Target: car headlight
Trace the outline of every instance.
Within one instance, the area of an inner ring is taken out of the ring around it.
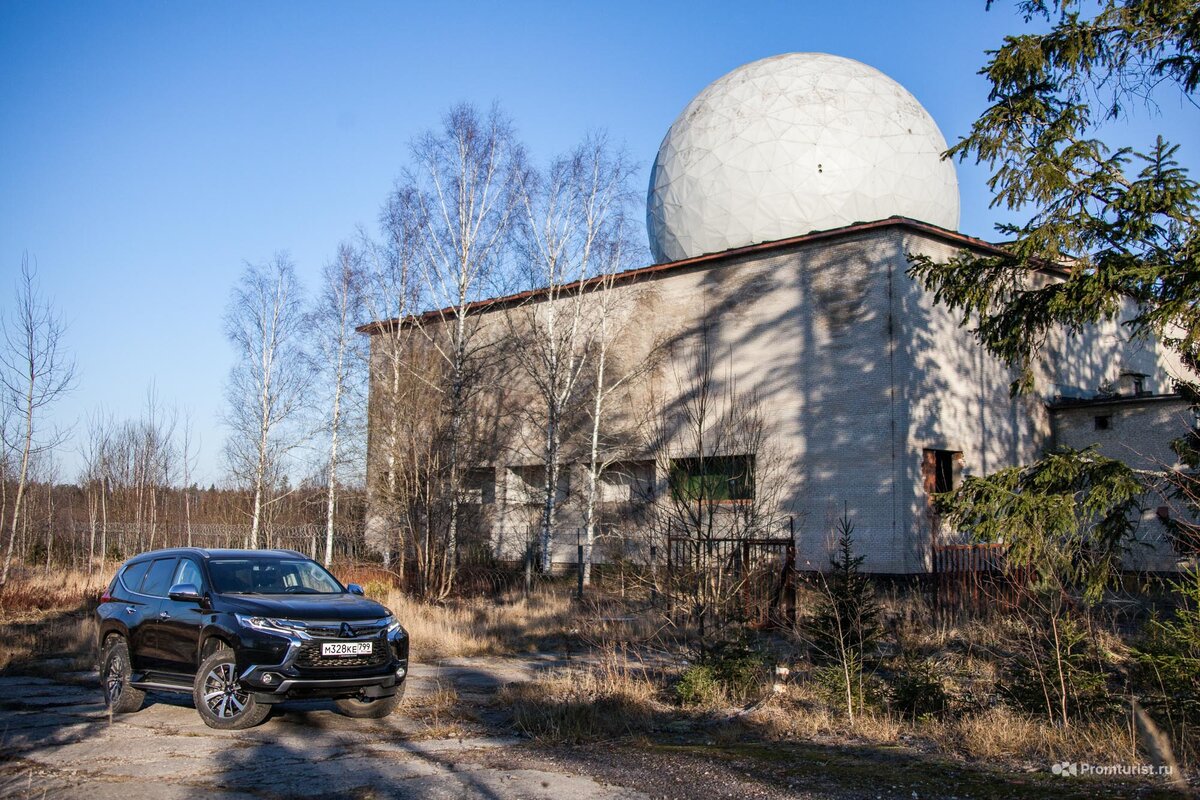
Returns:
[[[393,616],[389,615],[382,620],[387,624],[387,634],[390,635],[398,631],[406,634],[400,622]]]
[[[234,615],[240,625],[262,632],[274,634],[287,634],[302,630],[306,627],[304,623],[281,619],[239,614]]]

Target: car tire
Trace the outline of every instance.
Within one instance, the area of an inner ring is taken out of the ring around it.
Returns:
[[[194,683],[193,696],[196,708],[201,718],[209,727],[220,730],[240,730],[259,725],[270,713],[270,705],[256,702],[252,694],[239,684],[234,653],[231,649],[224,648],[216,651],[203,660],[197,672]]]
[[[100,678],[107,708],[114,714],[132,713],[138,711],[143,705],[145,692],[134,687],[130,683],[132,671],[128,646],[125,640],[119,637],[111,637],[103,648],[100,661]]]
[[[390,715],[398,706],[404,694],[404,686],[402,683],[397,689],[396,694],[388,697],[369,699],[363,699],[356,697],[335,699],[335,704],[341,713],[349,717],[360,719],[381,719]]]

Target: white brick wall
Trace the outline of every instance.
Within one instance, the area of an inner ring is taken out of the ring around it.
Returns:
[[[828,563],[834,522],[846,508],[856,524],[856,537],[868,570],[891,573],[923,572],[929,568],[931,536],[921,470],[923,448],[962,451],[962,473],[981,474],[1032,460],[1051,440],[1050,419],[1042,396],[1009,397],[1010,371],[983,352],[965,327],[906,276],[908,252],[949,259],[954,247],[909,227],[893,226],[716,260],[650,275],[612,290],[628,296],[638,309],[614,357],[635,362],[659,340],[669,341],[666,360],[613,409],[613,421],[633,431],[641,426],[641,409],[677,405],[685,389],[698,327],[706,317],[712,333],[718,383],[733,379],[739,392],[755,391],[774,426],[774,441],[786,462],[787,483],[780,497],[781,512],[795,516],[799,566],[823,567]],[[1114,324],[1053,347],[1044,377],[1045,395],[1059,394],[1066,385],[1093,389],[1131,365],[1153,376],[1148,388],[1160,390],[1167,385],[1161,355],[1150,343],[1131,348]],[[505,465],[538,463],[541,445],[536,429],[518,425],[494,447],[498,481],[504,481]],[[497,504],[495,529],[501,554],[519,553],[535,517],[527,508]],[[561,515],[563,533],[554,558],[574,561],[574,528],[582,523],[578,506],[570,502]],[[517,371],[504,375],[506,395],[526,404],[530,396]],[[571,487],[584,486],[583,470],[575,466]],[[504,328],[498,311],[486,313],[498,332]],[[582,449],[565,453],[565,461],[582,461]],[[692,455],[679,438],[677,456]],[[496,498],[506,497],[504,486],[496,486]]]
[[[1180,466],[1169,444],[1189,432],[1194,424],[1193,413],[1185,400],[1173,399],[1123,399],[1108,403],[1099,403],[1055,408],[1052,413],[1055,444],[1078,449],[1095,446],[1101,455],[1120,460],[1137,469],[1162,470]],[[1168,571],[1176,569],[1179,558],[1170,544],[1164,528],[1156,518],[1158,507],[1166,507],[1175,518],[1187,513],[1179,501],[1159,492],[1153,492],[1143,497],[1144,512],[1137,521],[1137,527],[1125,559],[1126,568],[1153,571]],[[1096,417],[1107,417],[1109,428],[1097,430]]]

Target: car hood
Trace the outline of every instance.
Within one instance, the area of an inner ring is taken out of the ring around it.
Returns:
[[[377,619],[387,615],[389,611],[382,604],[358,595],[347,593],[338,595],[220,595],[220,604],[229,612],[268,617],[313,621],[347,621]]]

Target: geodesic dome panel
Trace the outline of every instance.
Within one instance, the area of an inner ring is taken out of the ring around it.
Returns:
[[[657,262],[672,261],[746,245],[900,215],[956,230],[959,218],[959,197],[954,165],[940,157],[947,144],[933,119],[908,91],[878,70],[850,59],[819,53],[795,53],[768,58],[739,67],[705,88],[682,112],[665,135],[651,171],[646,218],[651,248]]]

